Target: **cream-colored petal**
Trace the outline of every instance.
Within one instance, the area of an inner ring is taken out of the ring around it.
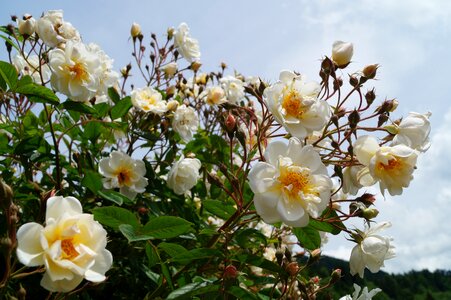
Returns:
[[[56,280],[52,280],[48,273],[46,272],[43,277],[40,283],[42,287],[43,287],[49,291],[54,292],[69,292],[73,290],[82,282],[83,278],[83,276],[75,276],[71,279],[65,279],[54,281]]]
[[[287,144],[282,141],[273,141],[268,144],[266,149],[264,155],[266,162],[274,166],[276,166],[280,156],[286,156],[287,150]]]
[[[267,191],[269,187],[273,186],[273,179],[276,173],[276,169],[273,165],[263,162],[259,162],[255,165],[254,165],[248,175],[249,183],[251,190],[255,193],[263,193]]]
[[[40,240],[41,233],[43,229],[43,226],[37,223],[26,223],[20,227],[17,233],[17,240],[18,244],[16,253],[18,258],[21,263],[25,265],[30,267],[42,265],[44,264],[43,253],[44,250],[41,245]]]
[[[94,282],[100,282],[105,280],[105,276],[104,274],[111,268],[113,260],[113,258],[111,254],[108,250],[104,249],[102,252],[98,253],[95,260],[95,264],[85,273],[85,279]]]
[[[356,245],[352,250],[349,262],[350,266],[350,271],[351,275],[359,274],[359,275],[362,279],[364,275],[365,263],[360,247],[360,245]]]
[[[103,176],[111,178],[116,177],[115,170],[111,168],[110,163],[110,158],[104,158],[100,160],[99,165],[99,173]]]
[[[278,199],[274,197],[268,197],[268,195],[265,196],[267,197],[261,197],[261,194],[256,194],[254,197],[254,205],[256,209],[257,213],[264,221],[265,222],[270,224],[275,223],[281,221],[281,220],[276,208],[277,206]]]
[[[303,217],[306,213],[300,202],[293,199],[292,199],[284,198],[286,199],[282,199],[278,202],[277,209],[277,210],[281,217],[284,222],[293,222],[297,221]]]
[[[379,149],[380,147],[375,137],[366,135],[365,136],[361,136],[355,141],[354,146],[354,152],[356,156],[360,163],[366,166],[370,164],[371,159]]]
[[[81,204],[77,198],[71,197],[53,196],[55,197],[50,197],[47,201],[46,217],[46,221],[51,218],[56,219],[65,213],[69,215],[75,215],[82,214],[82,208]]]

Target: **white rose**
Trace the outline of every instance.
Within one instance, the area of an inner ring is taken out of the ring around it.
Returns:
[[[340,298],[339,300],[372,300],[373,297],[378,293],[382,291],[380,288],[375,288],[370,291],[369,292],[367,287],[362,288],[358,285],[354,283],[354,291],[352,295],[347,295]],[[360,291],[362,291],[361,295]]]
[[[391,244],[392,239],[387,237],[381,236],[377,233],[382,230],[391,226],[390,222],[383,222],[366,229],[364,232],[359,231],[359,238],[361,239],[358,243],[352,250],[350,258],[350,271],[351,275],[359,274],[359,276],[363,279],[365,266],[373,273],[378,272],[384,265],[384,261],[395,256],[394,248]]]
[[[175,112],[172,120],[172,124],[174,131],[176,131],[185,142],[189,142],[193,137],[193,132],[196,132],[199,125],[199,119],[196,112],[192,107],[188,107],[183,104],[177,108]]]
[[[52,70],[51,83],[53,88],[69,97],[73,101],[86,102],[95,96],[99,88],[100,80],[103,75],[99,56],[94,53],[83,43],[68,41],[64,50],[60,49],[54,49],[49,52],[49,64]]]
[[[113,61],[100,47],[100,46],[94,43],[91,43],[86,46],[87,50],[95,56],[98,63],[98,68],[96,72],[98,79],[98,83],[97,88],[96,95],[100,96],[101,95],[108,95],[108,88],[118,86],[119,78],[120,77],[119,73],[113,70]]]
[[[225,92],[226,97],[228,101],[234,104],[236,104],[238,101],[243,99],[245,94],[244,91],[244,85],[242,81],[232,76],[227,76],[220,79],[220,82]]]
[[[30,36],[34,34],[36,26],[36,20],[32,17],[30,15],[26,15],[25,14],[24,19],[19,19],[18,22],[18,30],[21,35],[26,35]]]
[[[133,106],[145,112],[152,112],[159,115],[163,115],[167,110],[167,102],[162,99],[162,95],[156,90],[150,87],[145,87],[140,89],[136,89],[131,92],[131,99]]]
[[[200,97],[205,99],[205,102],[210,105],[219,105],[227,102],[225,91],[219,86],[209,86],[205,91],[201,93]]]
[[[336,40],[333,44],[332,49],[332,60],[340,67],[344,67],[349,64],[352,58],[353,54],[353,44],[349,42],[337,41]]]
[[[147,179],[145,178],[146,170],[144,162],[141,160],[137,160],[132,158],[126,154],[119,151],[112,151],[108,158],[103,158],[99,163],[99,173],[105,177],[106,177],[103,181],[105,189],[120,188],[120,193],[131,199],[134,199],[138,193],[143,193],[148,183]]]
[[[190,36],[189,29],[188,25],[185,23],[181,23],[178,27],[175,33],[174,38],[174,44],[178,51],[187,61],[191,63],[200,59],[200,53],[198,41]]]
[[[327,174],[327,170],[318,154],[311,145],[303,146],[297,138],[290,138],[288,145],[281,141],[274,141],[269,143],[264,154],[266,162],[259,162],[253,166],[248,176],[250,186],[254,194],[254,204],[258,213],[266,223],[275,223],[281,221],[290,226],[297,227],[302,227],[307,225],[309,221],[309,216],[319,217],[330,201],[331,190],[333,185],[331,180]]]
[[[178,67],[177,63],[175,62],[171,62],[162,67],[161,69],[164,73],[167,78],[171,78],[177,73]]]
[[[63,14],[62,10],[50,10],[43,15],[36,23],[36,32],[46,45],[50,47],[55,47],[70,40],[75,42],[79,42],[81,40],[78,31],[69,23],[63,21]]]
[[[361,136],[356,141],[354,145],[354,151],[360,163],[369,168],[367,173],[359,172],[359,181],[364,185],[371,185],[371,181],[367,179],[369,174],[375,180],[379,181],[380,187],[382,194],[387,189],[391,196],[402,194],[403,188],[408,187],[413,177],[413,173],[418,155],[416,151],[404,145],[396,145],[392,147],[384,146],[380,147],[375,137],[369,136]],[[370,184],[365,184],[366,181]]]
[[[423,152],[427,151],[430,146],[429,136],[431,129],[429,118],[431,115],[431,113],[422,114],[411,112],[406,118],[402,119],[401,123],[397,127],[397,133],[392,141],[392,145],[396,145],[403,144],[409,147],[419,151]]]
[[[172,189],[175,193],[179,195],[183,194],[188,191],[195,186],[198,180],[199,176],[199,172],[201,165],[200,160],[195,158],[187,158],[181,157],[178,161],[174,163],[167,177],[167,183],[168,187]]]
[[[68,292],[74,289],[85,279],[92,282],[100,282],[105,280],[105,272],[110,269],[113,260],[110,252],[105,249],[107,242],[107,233],[99,223],[94,220],[93,216],[82,212],[82,207],[79,201],[73,197],[54,196],[47,200],[45,227],[37,223],[27,223],[21,226],[17,233],[17,257],[22,264],[31,267],[45,265],[46,270],[40,284],[46,289],[52,292]]]
[[[48,82],[50,80],[51,72],[50,67],[46,64],[42,63],[37,55],[29,55],[26,60],[22,55],[18,54],[12,58],[12,62],[20,74],[24,75],[28,75],[32,77],[33,82],[40,84]]]
[[[331,110],[329,106],[325,101],[317,99],[320,89],[319,83],[313,82],[305,82],[302,76],[299,76],[290,71],[281,71],[278,82],[266,88],[264,92],[264,99],[269,109],[278,123],[284,126],[289,133],[296,137],[303,139],[309,134],[316,130],[320,130],[325,126],[329,119],[331,114]]]

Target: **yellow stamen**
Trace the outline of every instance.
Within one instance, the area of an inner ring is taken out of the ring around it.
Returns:
[[[73,74],[75,79],[79,81],[83,81],[88,79],[88,74],[82,64],[77,62],[75,65],[71,66],[67,66],[68,69],[71,74]]]
[[[62,256],[64,259],[68,259],[70,260],[78,256],[79,254],[75,248],[73,244],[72,239],[65,239],[61,241],[61,248],[63,251]]]
[[[125,168],[121,168],[116,172],[115,176],[117,176],[119,186],[124,186],[122,185],[130,186],[132,185],[131,180],[132,173],[131,175],[131,170]]]
[[[305,172],[286,171],[281,174],[278,179],[281,184],[286,188],[288,192],[291,197],[297,197],[300,192],[307,193],[311,193],[312,187],[310,183],[309,175]]]
[[[381,162],[378,163],[378,167],[381,171],[390,172],[401,168],[403,163],[395,158],[388,160],[388,164],[385,164]]]
[[[282,102],[282,107],[286,112],[289,115],[294,117],[299,118],[303,115],[305,111],[304,112],[305,107],[301,104],[303,100],[298,91],[292,89],[285,95],[284,96]]]

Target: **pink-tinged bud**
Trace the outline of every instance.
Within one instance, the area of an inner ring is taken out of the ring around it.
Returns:
[[[336,282],[341,279],[342,270],[340,269],[335,269],[332,273],[331,275],[330,284],[332,284]]]
[[[286,271],[287,271],[289,275],[294,276],[299,272],[299,266],[297,262],[290,262],[286,267]]]
[[[236,121],[235,117],[231,114],[229,114],[226,119],[225,124],[226,128],[229,133],[234,131],[236,126]]]
[[[350,62],[352,58],[353,54],[353,44],[349,42],[337,41],[336,40],[333,44],[332,51],[332,59],[338,67],[343,68],[347,66]]]
[[[235,266],[233,265],[229,265],[224,268],[223,278],[226,279],[234,279],[238,276],[238,272]]]
[[[141,33],[141,28],[139,24],[135,23],[133,23],[130,30],[130,35],[131,33],[132,38],[136,38],[143,33]]]

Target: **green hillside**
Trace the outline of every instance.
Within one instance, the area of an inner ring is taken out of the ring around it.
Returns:
[[[366,286],[371,289],[377,287],[381,288],[382,292],[378,294],[374,297],[375,300],[392,299],[397,299],[404,300],[408,299],[419,300],[428,300],[432,299],[441,300],[451,300],[451,271],[438,270],[433,273],[427,270],[417,271],[413,271],[403,274],[391,274],[381,271],[375,274],[373,274],[366,270],[364,280],[357,276],[351,276],[349,272],[349,263],[346,261],[325,256],[320,259],[320,261],[309,270],[309,273],[318,275],[322,278],[329,278],[333,269],[340,268],[342,271],[343,277],[332,287],[318,297],[318,300],[325,299],[339,299],[342,295],[353,293],[353,283],[357,283],[361,286]]]

